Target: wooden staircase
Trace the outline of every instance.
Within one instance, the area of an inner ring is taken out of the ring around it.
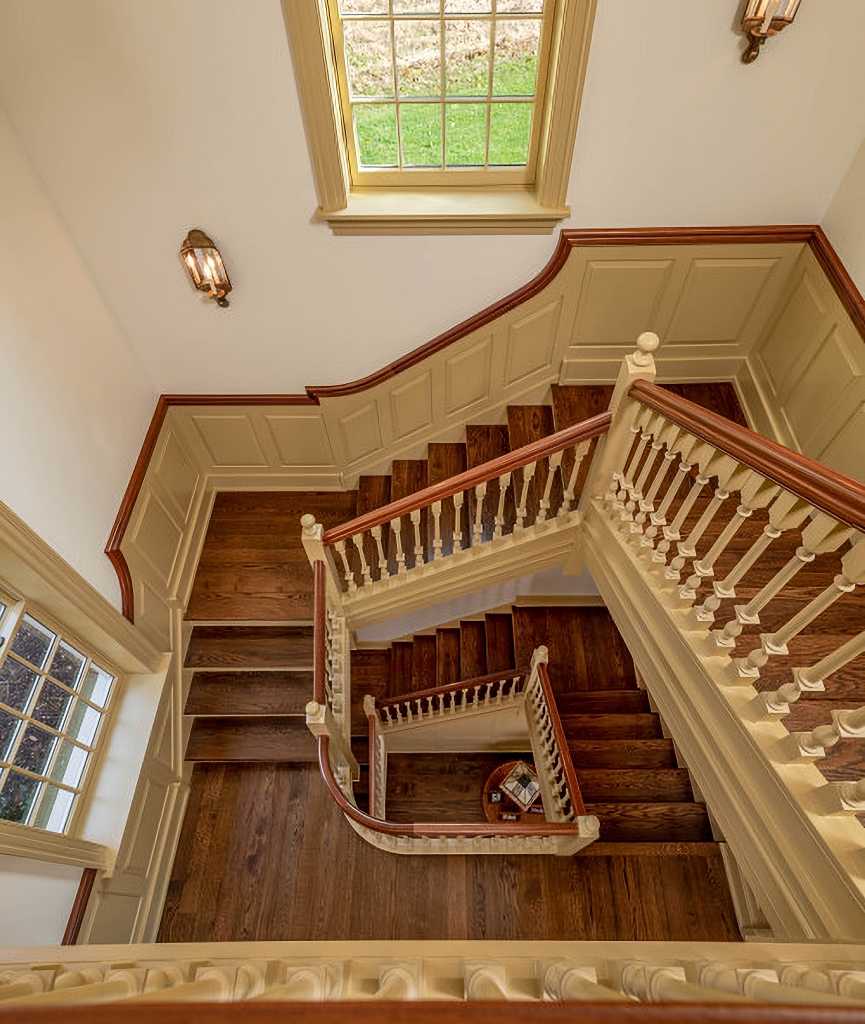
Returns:
[[[651,710],[646,692],[638,688],[633,663],[606,610],[601,607],[514,607],[510,614],[498,612],[394,643],[389,649],[355,651],[352,656],[353,696],[353,729],[361,738],[365,721],[361,706],[364,693],[392,697],[528,662],[533,648],[543,641],[550,650],[549,672],[588,814],[595,814],[601,822],[601,839],[581,854],[693,853],[703,855],[715,847],[706,808],[694,800],[688,771],[678,764],[672,741],[663,735],[659,716]],[[436,805],[453,820],[484,820],[479,796],[484,777],[497,763],[515,755],[439,755],[392,754],[388,760],[388,820],[411,820],[412,808],[427,821]],[[354,751],[359,763],[365,766],[366,747]]]

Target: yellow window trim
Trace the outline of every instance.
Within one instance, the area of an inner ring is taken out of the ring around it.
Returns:
[[[359,187],[352,184],[338,82],[326,0],[283,0],[283,9],[310,153],[318,200],[317,218],[327,221],[336,234],[495,233],[548,233],[570,213],[566,200],[591,34],[597,0],[557,0],[553,18],[545,97],[540,115],[534,184],[522,186],[484,181],[476,185],[413,188],[404,184]]]

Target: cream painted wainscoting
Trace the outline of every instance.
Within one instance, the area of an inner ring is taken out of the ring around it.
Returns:
[[[238,489],[343,489],[355,486],[359,474],[388,472],[393,459],[425,456],[428,442],[461,440],[466,422],[505,422],[507,404],[548,401],[550,384],[607,383],[614,381],[622,359],[640,332],[653,329],[663,339],[658,364],[659,381],[733,380],[778,314],[778,307],[805,247],[804,242],[748,243],[728,242],[707,244],[564,245],[535,283],[429,346],[430,354],[343,388],[312,388],[318,402],[298,396],[265,404],[213,404],[217,398],[170,405],[121,544],[133,581],[135,622],[159,649],[168,649],[171,609],[185,606],[215,491]],[[755,406],[763,396],[749,378],[743,391],[752,423],[767,423],[767,412]]]
[[[857,479],[865,479],[865,344],[810,248],[804,247],[774,311],[740,372],[739,382],[754,417],[754,428],[807,455]]]

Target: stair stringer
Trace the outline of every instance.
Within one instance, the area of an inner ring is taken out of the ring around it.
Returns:
[[[859,882],[861,867],[856,861],[862,829],[856,819],[830,819],[808,812],[792,795],[812,773],[824,781],[814,766],[773,764],[767,752],[787,732],[780,723],[744,724],[743,709],[756,694],[752,686],[723,687],[691,646],[682,630],[681,611],[666,600],[646,569],[632,563],[604,512],[592,503],[583,517],[582,548],[586,563],[652,697],[724,833],[777,938],[789,941],[813,940],[860,941],[865,937],[865,883]]]
[[[436,604],[567,563],[574,557],[580,535],[580,511],[574,510],[560,520],[550,520],[462,551],[442,560],[430,562],[384,581],[380,581],[343,595],[342,607],[353,630],[368,626]]]

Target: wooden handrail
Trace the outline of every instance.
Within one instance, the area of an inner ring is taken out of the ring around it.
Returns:
[[[529,671],[529,667],[519,667],[508,670],[504,670],[478,677],[420,691],[408,692],[403,695],[382,700],[375,700],[377,709],[414,701],[418,699],[424,699],[449,692],[472,688],[489,683],[511,679],[520,676],[525,676]]]
[[[326,605],[326,564],[320,559],[315,561],[313,569],[314,585],[314,650],[313,673],[313,697],[316,702],[323,705],[326,701],[326,622],[327,618]]]
[[[76,945],[97,874],[97,868],[84,868],[72,909],[69,916],[64,934],[61,940],[61,945]]]
[[[865,485],[704,408],[646,381],[636,381],[629,390],[629,396],[660,413],[678,425],[837,519],[861,531],[865,531]]]
[[[508,838],[538,836],[572,836],[580,834],[578,822],[526,824],[521,823],[499,824],[481,822],[471,823],[422,823],[398,824],[376,818],[362,811],[348,800],[336,782],[329,757],[329,736],[323,735],[318,738],[319,764],[326,788],[339,807],[350,819],[363,826],[381,834],[410,838],[417,837],[483,837],[492,836]]]
[[[583,802],[576,772],[570,755],[570,751],[549,678],[546,664],[540,662],[538,666],[540,683],[545,697],[553,728],[556,741],[560,751],[566,781],[570,796],[572,808],[575,816],[586,815],[585,806]]]
[[[465,472],[407,496],[325,532],[322,539],[325,545],[331,546],[352,536],[366,531],[474,487],[478,484],[491,481],[507,473],[586,440],[600,436],[608,430],[612,419],[611,412],[605,412],[475,467]]]

